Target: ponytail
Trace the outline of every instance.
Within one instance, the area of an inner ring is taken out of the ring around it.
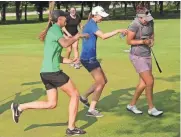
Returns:
[[[88,17],[88,21],[93,17],[92,13],[90,12]]]
[[[48,31],[51,26],[52,26],[53,22],[52,23],[51,18],[48,22],[48,24],[46,28],[40,33],[39,37],[40,41],[44,41]]]

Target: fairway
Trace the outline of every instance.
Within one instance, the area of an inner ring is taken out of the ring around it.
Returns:
[[[107,40],[98,39],[97,48],[98,58],[102,65],[108,79],[108,83],[105,88],[98,104],[98,108],[105,116],[101,118],[90,118],[85,116],[86,110],[81,103],[79,106],[79,111],[77,119],[77,126],[86,130],[88,134],[80,137],[180,137],[180,82],[180,20],[176,19],[164,20],[155,20],[155,44],[153,48],[155,54],[163,72],[160,74],[153,59],[153,73],[155,77],[154,98],[154,102],[158,108],[164,110],[164,115],[159,118],[155,118],[148,116],[147,111],[148,110],[145,94],[143,94],[138,102],[138,107],[145,113],[142,115],[136,116],[131,113],[126,111],[126,106],[130,101],[134,93],[135,87],[138,81],[138,77],[128,57],[129,54],[123,51],[129,49],[129,47],[126,43],[125,39],[120,39],[118,35]],[[18,124],[13,123],[10,107],[12,101],[23,103],[26,102],[46,99],[46,95],[44,86],[41,81],[39,74],[41,66],[41,62],[43,57],[43,43],[38,40],[38,36],[39,34],[47,24],[45,23],[35,23],[37,24],[2,25],[0,27],[0,88],[0,137],[61,137],[65,136],[65,129],[67,128],[68,112],[68,106],[69,98],[63,92],[59,91],[59,100],[57,108],[53,110],[29,110],[23,113]],[[72,79],[81,93],[83,93],[91,84],[93,82],[91,77],[87,71],[83,68],[76,70],[67,65],[62,65],[64,72],[68,74]],[[104,21],[98,26],[105,32],[120,28],[127,28],[127,27],[131,21]],[[81,51],[81,40],[79,46]]]

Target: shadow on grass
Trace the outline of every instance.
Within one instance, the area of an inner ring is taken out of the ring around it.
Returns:
[[[24,131],[26,131],[36,128],[45,127],[49,127],[62,126],[66,126],[69,124],[67,123],[51,123],[47,124],[33,124],[24,129]]]
[[[156,77],[156,79],[161,80],[163,80],[169,82],[179,82],[180,80],[180,75],[177,75],[169,77],[165,78],[161,77]]]
[[[124,101],[119,99],[121,98],[120,97],[124,96],[125,97],[124,100],[128,97],[130,97],[131,99],[132,95],[132,94],[129,93],[129,91],[133,91],[136,89],[132,87],[130,88],[122,89],[114,91],[111,92],[111,94],[105,97],[99,101],[98,105],[97,105],[100,110],[102,111],[109,112],[113,112],[117,110],[114,110],[118,107],[119,107],[120,102]],[[124,107],[125,109],[125,106]]]
[[[108,96],[99,101],[98,106],[97,104],[97,108],[101,111],[112,111],[112,108],[116,107],[118,105],[119,101],[119,97],[125,94],[129,94],[128,91],[133,90],[135,89],[133,88],[129,88],[127,89],[122,89],[117,91],[113,91],[111,95]],[[88,122],[80,127],[80,128],[85,129],[91,126],[98,121],[98,119],[94,117],[87,117],[86,114],[88,110],[89,109],[85,108],[79,112],[77,118],[77,122],[78,120]]]
[[[134,115],[134,114],[127,111],[126,110],[126,106],[130,101],[132,98],[132,94],[129,92],[135,89],[133,88],[130,88],[126,89],[122,89],[114,91],[112,91],[112,94],[100,100],[99,105],[102,111],[109,112],[111,112],[118,116],[127,116],[132,118],[133,119],[127,122],[130,123],[130,127],[127,129],[128,128],[123,128],[117,131],[116,130],[116,134],[136,134],[142,134],[150,132],[151,133],[155,132],[160,133],[158,132],[166,133],[164,132],[179,134],[180,116],[180,93],[175,91],[171,89],[169,89],[155,93],[154,96],[154,105],[161,110],[165,111],[164,112],[163,116],[155,118],[151,117],[147,114],[148,108],[146,99],[141,97],[138,102],[137,105],[140,110],[143,110],[144,114],[142,115]],[[130,128],[139,128],[139,130],[132,131]]]
[[[85,108],[79,112],[78,113],[76,121],[80,121],[78,120],[88,122],[80,127],[80,128],[85,129],[91,126],[96,122],[98,121],[97,118],[93,117],[90,117],[86,116],[86,114],[88,110],[89,109]]]
[[[32,92],[24,95],[21,95],[22,92],[16,93],[15,96],[14,100],[9,101],[4,104],[0,105],[0,114],[1,114],[8,110],[9,108],[10,110],[11,103],[14,102],[23,103],[27,102],[31,102],[35,100],[38,100],[41,96],[45,95],[45,91],[41,88],[38,88],[34,89],[31,91]]]
[[[38,84],[42,84],[42,82],[40,81],[36,81],[34,82],[29,82],[20,84],[23,86],[26,85],[33,85]]]

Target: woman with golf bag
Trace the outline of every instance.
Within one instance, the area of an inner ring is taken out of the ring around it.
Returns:
[[[159,116],[163,114],[163,111],[160,111],[156,109],[153,103],[153,96],[154,78],[152,74],[152,67],[151,48],[154,43],[154,27],[153,18],[150,13],[145,7],[139,7],[141,6],[137,7],[137,14],[135,19],[128,28],[127,41],[128,44],[131,45],[130,58],[131,61],[137,72],[139,76],[139,82],[137,86],[132,100],[128,106],[127,104],[127,109],[135,114],[142,114],[143,112],[137,109],[136,104],[137,101],[140,96],[145,89],[148,106],[148,114],[151,116],[155,116],[155,117]]]
[[[103,39],[104,40],[116,35],[116,34],[121,33],[127,34],[127,30],[123,29],[119,29],[111,32],[105,33],[104,33],[98,28],[97,23],[100,23],[105,16],[106,18],[109,14],[106,13],[102,7],[98,6],[97,6],[95,7],[94,7],[91,13],[88,21],[84,27],[83,32],[83,33],[87,33],[90,35],[89,39],[83,39],[81,56],[80,59],[82,64],[92,76],[95,82],[81,97],[80,95],[80,100],[85,106],[89,108],[89,109],[86,115],[88,116],[97,117],[102,117],[103,115],[97,110],[96,109],[96,105],[100,97],[104,87],[107,82],[107,79],[101,66],[96,57],[96,49],[97,37],[99,37]],[[88,99],[87,99],[89,95],[91,95],[93,93],[91,104],[89,104]]]
[[[22,104],[12,103],[11,107],[13,116],[13,120],[17,123],[22,112],[29,109],[53,109],[56,107],[58,99],[58,88],[65,92],[70,98],[69,109],[69,114],[68,127],[66,131],[67,136],[68,135],[76,135],[85,134],[86,132],[81,129],[76,127],[75,125],[75,121],[78,109],[79,97],[79,93],[71,79],[59,68],[60,64],[60,63],[64,63],[68,64],[72,63],[72,60],[62,57],[61,56],[62,49],[70,46],[76,41],[80,38],[88,38],[88,34],[77,34],[71,38],[67,39],[64,38],[62,31],[62,27],[64,27],[66,23],[66,13],[60,10],[56,10],[52,12],[52,14],[51,19],[48,24],[47,28],[40,35],[40,40],[44,41],[44,57],[40,74],[41,79],[44,84],[47,91],[47,100],[45,101],[38,101],[26,103]],[[52,26],[52,22],[54,23]]]

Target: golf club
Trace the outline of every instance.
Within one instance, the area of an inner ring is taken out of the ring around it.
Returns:
[[[155,55],[152,49],[153,48],[150,48],[153,55],[155,61],[158,69],[161,74],[162,72],[162,71],[157,60]],[[146,36],[142,36],[141,39],[148,39],[150,38]]]

